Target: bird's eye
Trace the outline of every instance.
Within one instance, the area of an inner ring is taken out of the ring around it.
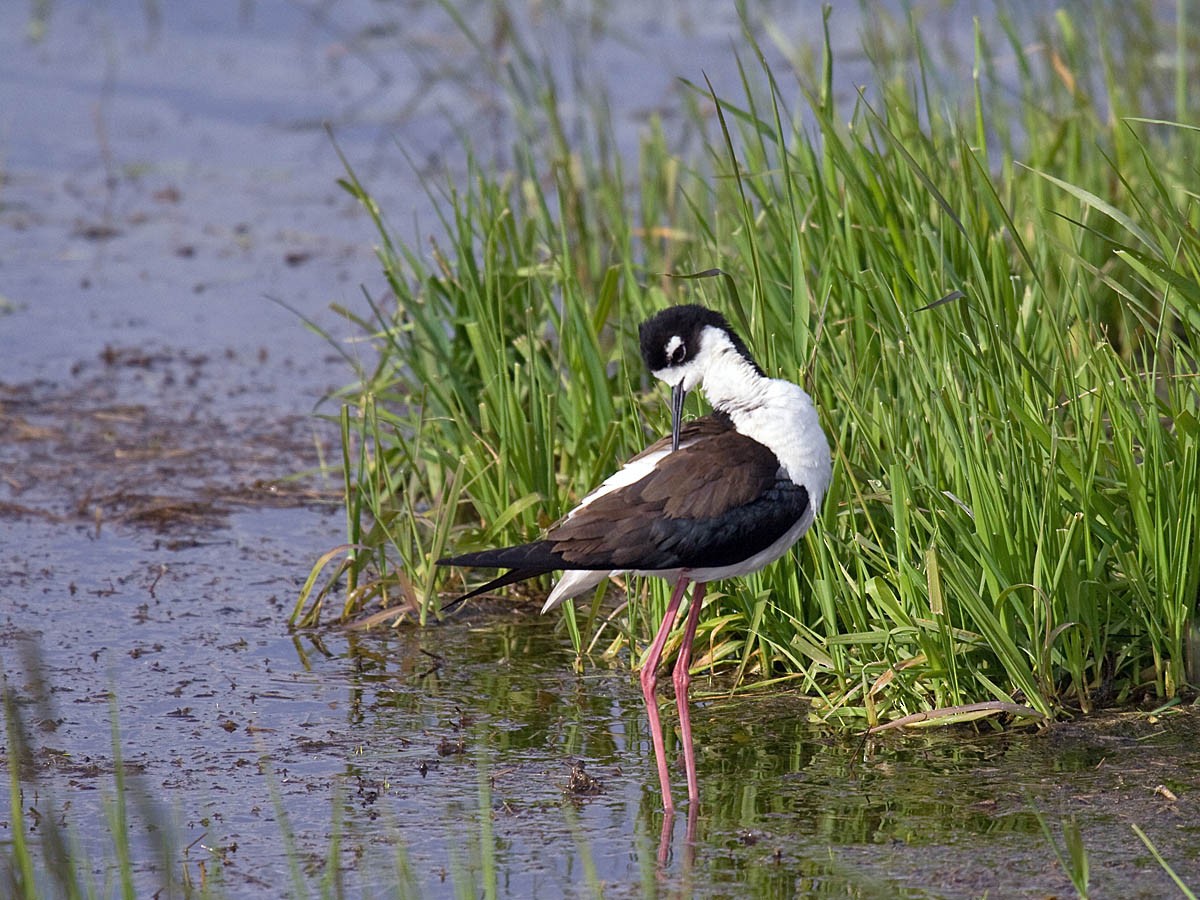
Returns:
[[[683,362],[687,356],[687,349],[685,344],[679,343],[670,351],[669,360],[672,365],[677,365]]]

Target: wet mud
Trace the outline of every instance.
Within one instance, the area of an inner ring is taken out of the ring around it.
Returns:
[[[12,519],[30,518],[61,525],[88,524],[98,531],[113,525],[149,528],[177,539],[211,537],[214,529],[226,527],[233,507],[290,506],[339,501],[332,489],[320,490],[299,466],[306,460],[316,469],[315,440],[330,448],[331,430],[312,416],[224,415],[215,399],[205,394],[207,368],[217,365],[250,368],[267,357],[265,348],[255,360],[243,360],[232,350],[218,360],[177,350],[107,346],[98,359],[76,363],[67,381],[0,384],[0,433],[5,434],[6,498],[0,506],[0,516]],[[163,402],[171,397],[190,398],[187,404]]]

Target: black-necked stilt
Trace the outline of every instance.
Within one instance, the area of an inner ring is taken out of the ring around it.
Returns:
[[[543,607],[543,612],[594,587],[615,572],[632,572],[665,578],[676,586],[639,676],[650,722],[664,807],[673,810],[663,738],[655,692],[660,659],[688,583],[695,583],[680,651],[673,673],[691,808],[698,807],[698,786],[688,704],[691,652],[707,582],[752,573],[783,555],[811,526],[831,478],[831,452],[810,397],[799,385],[766,376],[722,315],[696,304],[666,308],[640,327],[641,354],[653,375],[671,386],[672,435],[653,444],[595,489],[537,542],[440,559],[437,564],[507,568],[511,571],[466,594],[461,599],[555,570],[565,570]],[[685,394],[698,386],[714,409],[712,414],[684,424],[681,419]]]

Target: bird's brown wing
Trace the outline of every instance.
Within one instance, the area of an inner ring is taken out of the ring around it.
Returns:
[[[544,539],[516,546],[479,551],[437,560],[440,565],[478,566],[513,569],[467,596],[555,570],[659,570],[733,565],[768,547],[791,528],[807,511],[810,499],[805,488],[788,480],[774,454],[765,446],[737,432],[727,418],[716,413],[688,423],[681,431],[681,450],[663,454],[642,478],[606,492],[599,488],[548,531]],[[671,447],[668,436],[631,459],[627,468]]]
[[[570,569],[630,569],[645,570],[723,566],[736,563],[769,546],[793,526],[808,508],[808,491],[789,480],[771,450],[736,431],[726,417],[711,415],[687,424],[681,434],[681,450],[663,455],[643,479],[586,500],[547,533],[544,543]],[[632,459],[628,465],[669,447],[668,437]]]

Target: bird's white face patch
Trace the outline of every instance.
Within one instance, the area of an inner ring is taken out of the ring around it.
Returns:
[[[720,334],[710,326],[702,331],[698,341],[690,344],[681,336],[673,335],[664,346],[664,352],[668,365],[652,372],[655,377],[669,385],[681,383],[686,390],[691,391],[701,382],[704,371],[707,345],[712,341],[709,332]]]
[[[652,372],[655,377],[671,386],[685,378],[687,367],[688,349],[683,337],[674,334],[666,343],[664,347],[664,355],[667,361],[667,366]]]
[[[665,356],[671,365],[676,365],[684,361],[686,354],[686,346],[682,338],[678,335],[674,335],[668,341],[665,347]]]
[[[652,371],[653,376],[667,384],[672,386],[678,382],[682,381],[686,373],[684,369],[671,367]]]

